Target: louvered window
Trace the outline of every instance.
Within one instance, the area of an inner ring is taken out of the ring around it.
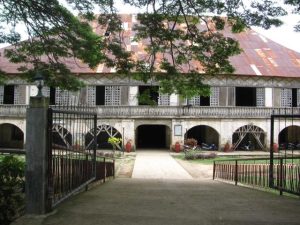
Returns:
[[[170,96],[169,94],[165,94],[159,93],[158,100],[158,105],[165,106],[169,106],[170,104]]]
[[[265,88],[256,88],[256,106],[259,107],[264,107],[265,105]]]
[[[219,106],[219,95],[220,91],[219,87],[211,87],[211,91],[210,102],[210,106]]]
[[[120,86],[105,86],[105,105],[121,105],[121,90]]]
[[[292,89],[281,89],[281,107],[291,107],[292,105]]]

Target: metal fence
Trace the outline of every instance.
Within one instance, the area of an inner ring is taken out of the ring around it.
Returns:
[[[300,157],[286,157],[284,158],[274,158],[273,165],[273,179],[274,185],[270,186],[269,173],[270,175],[270,158],[260,158],[242,159],[222,160],[214,162],[213,173],[213,179],[218,179],[230,181],[235,183],[235,185],[241,184],[265,188],[272,188],[280,191],[280,195],[284,192],[291,193],[291,194],[300,195]]]
[[[87,188],[87,185],[95,181],[101,180],[105,181],[106,177],[114,176],[114,159],[105,157],[97,156],[96,147],[97,115],[91,112],[66,110],[53,109],[49,109],[48,122],[49,135],[48,166],[49,175],[48,186],[49,195],[52,207],[54,207],[75,193],[82,189]],[[87,149],[86,138],[86,134],[93,133],[94,139],[94,143],[92,147],[90,145]]]

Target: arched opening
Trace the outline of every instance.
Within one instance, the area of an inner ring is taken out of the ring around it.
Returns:
[[[24,148],[24,134],[22,130],[13,124],[6,123],[0,125],[0,148]]]
[[[280,148],[283,149],[300,149],[300,126],[297,126],[294,125],[286,127],[284,129],[280,131],[278,138]]]
[[[234,132],[232,136],[233,150],[261,150],[265,149],[265,133],[261,128],[254,125],[249,124],[241,127]]]
[[[136,132],[136,144],[137,148],[169,148],[170,142],[170,129],[168,126],[164,125],[141,125],[137,127]]]
[[[52,144],[69,148],[72,144],[72,136],[70,132],[65,128],[57,124],[54,124],[52,128]]]
[[[121,139],[121,143],[117,146],[117,149],[120,150],[122,149],[122,136],[120,132],[115,128],[109,125],[101,125],[97,127],[97,134],[96,132],[97,138],[97,149],[113,149],[113,147],[109,142],[108,144],[108,139],[111,137],[119,138]],[[94,131],[92,130],[85,135],[85,145],[87,149],[92,149],[93,147]]]
[[[188,130],[185,135],[185,139],[192,138],[197,140],[198,144],[198,145],[202,145],[204,146],[206,144],[210,146],[215,145],[217,149],[219,146],[219,134],[216,130],[209,126],[205,125],[197,125],[199,126],[195,126]]]

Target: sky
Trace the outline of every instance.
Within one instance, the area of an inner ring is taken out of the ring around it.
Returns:
[[[293,26],[297,24],[298,21],[300,21],[300,15],[290,14],[287,16],[281,17],[281,21],[282,19],[284,23],[281,27],[276,28],[272,28],[268,30],[264,30],[263,28],[253,27],[251,28],[253,29],[257,32],[270,39],[284,46],[300,53],[300,32],[295,32]],[[120,13],[138,13],[139,9],[132,7],[128,6],[124,7],[125,6],[121,3],[124,1],[116,1],[116,6]],[[4,44],[0,44],[0,48],[1,47],[7,46]],[[18,26],[20,30],[25,29],[21,27],[23,26]],[[59,1],[63,1],[65,0],[61,0]]]

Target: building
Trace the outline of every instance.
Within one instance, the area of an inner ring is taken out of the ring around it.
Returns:
[[[300,54],[277,44],[250,29],[237,35],[226,31],[226,35],[233,37],[238,40],[244,52],[230,59],[236,70],[235,74],[227,75],[204,76],[204,82],[210,85],[212,94],[210,97],[195,97],[187,101],[174,94],[170,95],[157,93],[159,88],[155,81],[146,84],[129,78],[114,76],[114,69],[99,65],[95,70],[91,70],[84,64],[70,60],[66,62],[75,74],[86,83],[87,87],[76,93],[69,92],[58,89],[45,87],[43,91],[53,105],[60,105],[77,104],[96,111],[98,116],[98,147],[103,148],[108,147],[106,140],[109,136],[121,137],[124,143],[130,140],[136,148],[168,148],[177,142],[183,143],[185,138],[195,138],[200,143],[215,144],[220,150],[227,142],[233,145],[234,149],[241,149],[251,141],[254,149],[268,149],[270,137],[270,117],[273,112],[300,114]],[[30,96],[34,96],[37,92],[36,87],[20,79],[16,65],[9,63],[6,58],[0,57],[0,68],[10,74],[11,78],[6,86],[0,86],[0,147],[8,147],[15,148],[23,146],[25,135],[25,114]],[[300,138],[297,134],[300,130],[300,120],[280,120],[275,127],[275,142],[281,144],[291,142],[300,142]],[[136,54],[143,54],[143,43],[136,43],[131,37],[133,33],[132,28],[136,20],[135,15],[123,15],[123,22],[126,48]],[[57,132],[62,141],[71,145],[75,144],[75,134],[70,133],[68,127],[57,125]],[[151,94],[152,100],[156,102],[157,106],[145,105],[139,101],[138,94],[148,90]]]

